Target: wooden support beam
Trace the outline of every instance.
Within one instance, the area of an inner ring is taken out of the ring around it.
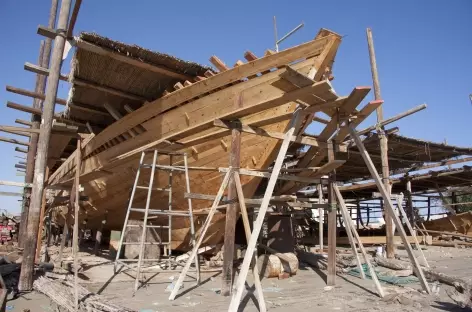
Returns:
[[[105,108],[109,113],[115,120],[119,120],[124,117],[123,116],[122,114],[108,103],[105,103],[104,106]],[[138,135],[138,134],[135,129],[131,129],[127,132],[133,137],[134,137]]]
[[[369,171],[373,178],[383,198],[386,209],[393,220],[400,235],[411,262],[413,265],[416,275],[419,279],[422,286],[425,291],[429,294],[431,293],[429,286],[424,276],[421,268],[417,259],[414,254],[410,244],[407,239],[407,236],[402,224],[398,217],[395,213],[390,197],[390,192],[386,190],[385,186],[378,173],[370,157],[361,140],[357,134],[354,128],[350,128],[351,137],[353,138]]]
[[[209,59],[212,64],[221,72],[225,71],[230,69],[225,63],[216,56],[211,56],[210,59]]]
[[[15,164],[14,167],[18,169],[26,169],[26,165],[20,164]]]
[[[109,87],[90,82],[77,78],[72,78],[71,84],[75,85],[96,90],[101,91],[108,94],[112,94],[120,97],[136,101],[145,102],[147,101],[147,99],[141,96],[133,94]]]
[[[28,149],[24,149],[19,147],[17,147],[16,146],[15,151],[23,153],[28,153]]]
[[[247,125],[241,125],[241,131],[243,132],[277,139],[282,140],[284,135],[283,133],[267,131],[260,128]],[[326,148],[327,146],[326,142],[320,142],[315,139],[311,137],[305,136],[294,136],[291,138],[291,142],[295,142],[311,146],[318,146],[322,148]],[[218,119],[214,121],[214,126],[222,128],[231,129],[232,126],[231,122],[228,122]]]
[[[27,126],[31,126],[32,124],[32,122],[19,119],[15,119],[15,123],[22,124]]]
[[[51,58],[51,65],[47,67],[51,69],[46,88],[45,97],[43,104],[43,110],[41,130],[38,141],[34,170],[34,177],[26,228],[24,241],[23,258],[18,287],[20,291],[28,291],[32,290],[36,243],[37,241],[37,233],[39,229],[39,220],[44,188],[44,181],[47,162],[47,156],[51,134],[55,104],[57,101],[57,94],[59,83],[59,77],[65,43],[65,28],[66,30],[71,4],[71,0],[62,0],[61,7],[56,29],[60,31],[59,35],[54,39],[54,45],[53,54]]]
[[[314,121],[325,124],[329,124],[330,120],[326,119],[320,117],[315,115],[314,117],[313,115],[313,121]]]
[[[14,134],[27,137],[30,138],[30,134],[28,130],[31,130],[28,128],[16,127],[0,126],[0,131],[2,131],[8,133]]]
[[[248,273],[259,236],[270,201],[281,169],[290,143],[290,139],[296,130],[296,125],[298,125],[300,116],[299,111],[296,111],[284,139],[282,143],[273,168],[272,175],[268,182],[256,221],[254,223],[253,231],[250,239],[247,245],[246,253],[238,277],[236,284],[236,291],[232,297],[228,312],[234,312],[238,311],[243,291],[246,289],[245,285]]]
[[[23,193],[11,192],[0,192],[0,196],[7,196],[18,197],[22,197],[23,195]]]
[[[380,146],[382,170],[382,179],[386,190],[389,194],[391,189],[389,182],[388,146],[387,137],[382,128],[378,133],[380,142]],[[374,88],[375,100],[381,100],[381,94],[374,47],[371,29],[367,28],[366,32],[367,36],[368,45],[372,76]],[[394,231],[392,217],[388,212],[385,212],[386,243],[387,257],[391,259],[395,257],[395,246],[393,242]],[[376,110],[377,114],[377,122],[380,123],[383,119],[383,108],[381,104]],[[356,124],[353,129],[357,126]]]
[[[41,75],[45,76],[49,76],[49,69],[27,62],[24,65],[24,69],[31,72]],[[69,81],[69,75],[67,74],[60,74],[59,79],[65,81]]]
[[[31,91],[25,89],[13,87],[14,86],[10,86],[6,85],[6,91],[21,95],[30,97],[42,100],[45,100],[45,95],[37,92]],[[59,98],[56,98],[55,103],[58,104],[65,105],[67,104],[67,100]]]
[[[31,144],[27,143],[29,142],[19,141],[15,139],[11,139],[3,137],[0,137],[0,141],[6,142],[8,143],[17,144],[25,146],[29,146]]]
[[[30,187],[33,185],[30,183],[17,182],[11,181],[0,181],[0,185],[10,186],[25,187]]]
[[[328,249],[327,286],[334,286],[336,283],[336,247],[337,225],[336,219],[337,215],[336,201],[334,188],[336,183],[336,173],[334,169],[329,173],[328,186],[328,223]],[[328,161],[335,161],[335,153],[333,145],[331,141],[328,150]]]
[[[234,252],[235,236],[236,222],[238,218],[238,204],[234,200],[238,198],[234,176],[231,176],[228,186],[228,200],[234,202],[227,205],[226,213],[224,241],[224,246],[221,288],[221,295],[228,296],[232,293],[233,279],[233,266]],[[231,145],[231,149],[229,155],[229,166],[233,168],[240,168],[241,131],[236,127],[232,128]]]
[[[35,108],[19,104],[9,101],[7,103],[7,107],[18,110],[24,112],[34,114],[40,116],[41,116],[42,112],[41,109],[37,108]]]

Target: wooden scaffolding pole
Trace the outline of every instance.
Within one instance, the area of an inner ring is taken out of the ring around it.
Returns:
[[[76,161],[75,182],[74,180],[75,190],[72,191],[75,192],[74,197],[74,217],[73,240],[73,245],[74,267],[74,295],[75,311],[79,311],[78,283],[78,252],[79,248],[78,243],[79,209],[79,203],[80,197],[79,193],[80,189],[79,180],[80,175],[81,159],[81,139],[77,139],[77,144],[76,157]],[[72,206],[72,203],[69,204]]]
[[[236,288],[233,294],[228,311],[230,312],[234,312],[238,311],[243,291],[245,289],[245,285],[248,273],[256,247],[257,242],[271,198],[287,152],[293,134],[298,127],[300,115],[300,111],[297,111],[292,118],[288,131],[286,132],[270,176],[264,195],[253,229],[250,240],[249,240],[246,252],[236,283]]]
[[[234,202],[227,205],[224,241],[222,276],[221,295],[224,296],[228,296],[232,293],[233,277],[233,265],[234,253],[235,233],[236,223],[238,216],[237,190],[236,189],[235,180],[231,178],[228,185],[228,200]],[[233,123],[231,141],[231,148],[229,156],[230,168],[239,169],[240,165],[240,159],[241,137],[240,125]]]
[[[390,193],[386,189],[362,141],[359,137],[354,128],[350,125],[349,127],[351,135],[354,140],[356,145],[360,152],[362,157],[382,196],[384,200],[385,205],[388,211],[392,217],[395,224],[397,228],[403,243],[413,267],[415,274],[418,278],[424,290],[429,294],[431,294],[431,291],[421,268],[417,259],[414,254],[408,239],[405,231],[401,223],[399,217],[395,213],[392,202],[390,198]]]
[[[32,288],[34,263],[39,217],[44,186],[45,171],[48,151],[53,119],[61,66],[65,43],[65,33],[67,26],[68,18],[71,5],[71,0],[62,0],[61,7],[57,27],[57,35],[54,42],[54,47],[46,90],[43,111],[43,122],[40,135],[39,134],[37,153],[35,161],[34,175],[31,199],[28,214],[28,220],[25,235],[23,258],[20,275],[19,286],[19,291],[30,291]]]
[[[334,170],[329,173],[328,188],[328,223],[328,253],[327,282],[326,280],[328,286],[335,286],[336,270],[336,244],[337,226],[336,217],[337,215],[336,200],[334,192],[334,186],[336,182],[336,174]],[[333,161],[335,156],[334,155],[333,145],[330,141],[328,151],[328,162]]]
[[[34,166],[37,149],[39,134],[31,133],[30,144],[27,155],[27,165],[25,177],[25,183],[32,183],[34,176]],[[19,247],[23,247],[23,239],[25,236],[25,231],[27,226],[27,222],[31,193],[31,188],[24,188],[24,195],[23,206],[22,208],[18,241]],[[41,41],[38,64],[43,67],[48,68],[51,51],[52,40],[47,37],[45,41]],[[56,19],[57,12],[58,0],[52,0],[51,5],[48,22],[48,27],[54,28]],[[38,74],[36,78],[35,92],[37,93],[44,94],[46,83],[46,77]],[[31,115],[31,129],[40,129],[41,116],[37,115]],[[42,108],[42,102],[38,99],[34,99],[33,104],[33,108],[40,109]]]
[[[382,180],[386,191],[390,194],[389,172],[388,157],[388,145],[387,136],[385,135],[383,127],[379,127],[377,130],[380,142],[380,146],[382,169]],[[375,53],[371,29],[367,27],[367,36],[370,60],[373,84],[374,88],[375,100],[381,100],[381,96],[379,80]],[[395,253],[394,234],[392,218],[384,207],[386,230],[386,246],[387,258],[394,258]],[[376,109],[377,115],[377,123],[381,123],[383,120],[383,104]]]

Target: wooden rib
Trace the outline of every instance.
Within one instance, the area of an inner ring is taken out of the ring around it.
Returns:
[[[108,103],[106,103],[105,102],[104,107],[115,120],[119,120],[123,117],[119,111],[118,111]],[[133,137],[137,136],[137,132],[133,129],[131,129],[127,132]]]
[[[233,67],[237,67],[242,65],[245,63],[243,61],[239,60],[237,61],[236,62]]]
[[[205,80],[206,78],[207,77],[197,76],[196,75],[195,80],[196,82]]]
[[[184,88],[184,85],[180,82],[176,82],[178,83],[174,84],[174,86],[173,86],[175,90],[179,90]]]
[[[134,128],[139,134],[144,133],[146,130],[140,125],[139,125],[135,128]],[[128,113],[133,113],[131,112],[135,111],[132,107],[127,104],[126,105],[125,103],[124,108],[127,112]]]
[[[184,81],[184,82],[183,86],[186,87],[191,85],[193,84],[189,81],[188,80]]]
[[[135,66],[148,71],[166,75],[167,76],[183,80],[190,79],[193,77],[187,75],[175,72],[163,67],[157,65],[153,65],[131,57],[126,56],[120,53],[115,52],[98,46],[85,41],[81,39],[78,39],[73,42],[78,48],[101,55],[105,56],[110,58],[130,65]]]
[[[221,72],[222,72],[226,71],[230,69],[223,61],[216,56],[215,57],[214,55],[209,58],[210,62]]]
[[[214,74],[213,71],[209,70],[207,70],[204,74],[205,77],[208,78],[215,76],[215,72]]]
[[[250,51],[246,51],[244,54],[244,58],[249,62],[251,62],[257,60],[258,58],[255,54]]]
[[[301,58],[307,58],[317,55],[323,50],[325,46],[332,38],[330,36],[323,38],[300,45],[280,52],[274,55],[257,60],[252,63],[248,63],[209,78],[203,83],[197,83],[187,88],[173,92],[164,98],[160,98],[148,104],[156,108],[151,111],[145,106],[130,114],[127,119],[116,122],[103,130],[95,140],[96,142],[86,147],[86,155],[92,152],[94,148],[100,146],[118,133],[121,133],[156,116],[161,113],[169,110],[183,103],[213,90],[257,73],[268,68],[278,67],[297,60]],[[204,76],[210,75],[208,71]]]
[[[43,100],[45,99],[45,95],[35,92],[20,88],[18,88],[11,86],[6,86],[6,90],[13,93],[38,99]],[[67,104],[67,100],[59,98],[56,98],[56,103],[58,104],[65,105]]]
[[[270,49],[267,49],[264,54],[264,56],[268,56],[276,54],[276,52]]]

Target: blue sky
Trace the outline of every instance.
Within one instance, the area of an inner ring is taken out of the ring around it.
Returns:
[[[84,0],[75,31],[91,31],[127,43],[134,43],[153,50],[172,54],[184,59],[209,65],[208,58],[214,53],[229,65],[242,58],[245,50],[250,50],[261,56],[265,49],[274,47],[272,17],[277,16],[278,31],[280,37],[304,20],[305,27],[281,45],[281,49],[313,39],[320,27],[328,28],[345,36],[335,61],[333,86],[340,95],[347,95],[354,86],[372,85],[365,31],[366,27],[371,27],[373,31],[386,118],[423,103],[428,103],[428,109],[396,123],[401,134],[434,141],[446,141],[450,144],[472,146],[469,127],[472,108],[468,96],[472,91],[472,18],[472,1],[465,0],[449,1],[372,1],[226,1],[156,1]],[[36,63],[41,37],[35,33],[39,24],[47,24],[50,0],[1,0],[0,5],[0,37],[3,41],[0,54],[0,125],[13,125],[16,118],[29,119],[29,115],[6,108],[6,100],[31,105],[32,99],[7,93],[4,86],[11,85],[28,89],[34,89],[34,75],[23,70],[24,61]],[[12,144],[0,142],[0,180],[22,181],[23,177],[16,177],[14,164],[19,160]],[[1,197],[1,208],[17,212],[20,207],[15,197]],[[66,98],[68,85],[62,82],[58,94]],[[362,127],[372,124],[375,120],[371,117]],[[2,187],[0,190],[19,191],[19,189]],[[63,72],[67,72],[69,65],[67,59]]]

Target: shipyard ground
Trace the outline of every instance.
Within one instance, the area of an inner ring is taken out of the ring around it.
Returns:
[[[441,284],[437,295],[427,295],[421,292],[421,286],[417,283],[400,286],[382,284],[388,296],[382,299],[376,295],[374,286],[371,280],[363,280],[346,274],[337,276],[337,286],[331,289],[325,288],[325,274],[302,264],[296,276],[286,279],[263,279],[262,283],[267,307],[269,311],[380,311],[384,312],[395,311],[464,311],[450,299],[446,292],[451,286]],[[219,293],[221,281],[218,273],[205,273],[202,277],[202,284],[196,288],[194,279],[188,277],[180,294],[175,301],[168,301],[169,293],[165,290],[179,273],[167,273],[154,276],[148,274],[149,281],[146,286],[140,289],[133,295],[134,278],[126,273],[113,274],[113,265],[110,260],[93,256],[81,257],[86,265],[83,272],[81,284],[93,292],[102,294],[110,301],[143,312],[160,311],[227,311],[231,297],[222,297]],[[472,249],[465,249],[442,247],[429,247],[424,252],[431,266],[440,272],[463,278],[468,280],[472,279]],[[44,311],[55,311],[55,306],[48,297],[36,292],[32,292],[21,297],[7,302],[7,311],[23,311],[28,308],[31,312]],[[244,296],[240,311],[258,311],[253,293],[249,290]],[[407,254],[402,250],[398,250],[399,255]]]

